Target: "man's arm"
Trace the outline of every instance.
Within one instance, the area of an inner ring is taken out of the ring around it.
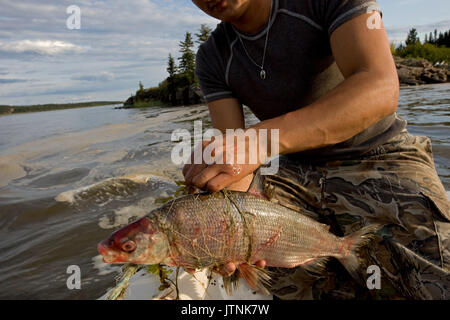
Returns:
[[[366,22],[370,16],[377,13],[371,13],[358,16],[342,25],[332,34],[330,42],[336,62],[345,78],[343,82],[327,94],[311,105],[276,118],[259,123],[255,128],[280,128],[280,153],[286,154],[324,147],[342,142],[356,135],[387,116],[395,112],[398,104],[399,84],[395,65],[391,54],[387,35],[385,29],[369,29]]]
[[[259,129],[279,129],[279,153],[286,154],[324,147],[346,141],[389,115],[395,112],[398,104],[399,85],[397,73],[384,27],[380,29],[369,29],[366,24],[370,16],[377,13],[372,13],[359,16],[345,23],[335,30],[331,36],[331,45],[336,62],[345,78],[343,82],[327,94],[310,105],[278,117],[258,123],[252,128]],[[195,176],[185,174],[186,180],[201,188],[206,187],[211,191],[218,191],[242,179],[254,171],[258,166],[247,164],[232,166],[226,164],[216,165],[198,167]],[[232,174],[236,171],[240,174]]]
[[[213,127],[220,130],[224,133],[226,129],[232,129],[245,128],[245,121],[243,113],[243,108],[241,104],[237,99],[233,98],[227,99],[222,99],[210,102],[208,106]]]

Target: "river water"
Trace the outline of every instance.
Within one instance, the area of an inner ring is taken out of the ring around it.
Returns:
[[[103,295],[107,289],[113,287],[119,267],[103,264],[95,246],[114,230],[143,215],[157,206],[154,199],[171,195],[178,189],[173,181],[182,179],[181,166],[174,165],[170,159],[172,147],[171,134],[176,129],[193,130],[192,120],[202,120],[205,128],[210,125],[206,106],[115,110],[113,106],[98,107],[13,115],[0,117],[0,299],[95,299]],[[434,85],[401,89],[399,114],[409,121],[408,129],[412,134],[429,136],[432,140],[437,170],[447,190],[450,186],[450,85]],[[69,276],[66,269],[72,265],[79,266],[81,273],[81,289],[69,290],[66,283]],[[256,119],[247,111],[248,123],[253,123]]]

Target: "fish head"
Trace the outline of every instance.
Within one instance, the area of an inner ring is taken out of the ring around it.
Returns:
[[[104,263],[122,263],[145,264],[157,264],[163,261],[169,255],[169,243],[166,235],[153,226],[148,219],[144,217],[126,226],[110,235],[107,239],[98,244],[98,251],[103,257]]]

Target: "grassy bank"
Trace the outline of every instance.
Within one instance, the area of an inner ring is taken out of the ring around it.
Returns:
[[[131,108],[140,108],[157,107],[165,107],[169,105],[159,100],[150,100],[148,101],[137,101],[131,106],[128,107]]]
[[[428,43],[423,44],[419,43],[415,43],[407,46],[401,46],[393,50],[394,55],[404,58],[410,58],[425,59],[433,63],[446,61],[444,62],[450,63],[450,48],[444,47],[438,47],[435,45]]]
[[[109,105],[118,104],[122,104],[122,101],[98,101],[94,102],[84,102],[80,103],[60,104],[46,104],[38,105],[20,106],[16,106],[0,105],[0,115],[13,114],[31,112],[38,112],[58,110],[78,108],[92,107]]]

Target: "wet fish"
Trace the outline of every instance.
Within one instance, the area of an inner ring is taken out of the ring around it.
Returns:
[[[351,274],[355,275],[359,264],[356,252],[360,247],[367,244],[375,230],[375,226],[364,228],[349,236],[341,238],[329,233],[329,227],[295,211],[274,203],[264,198],[241,192],[221,192],[212,194],[202,194],[188,195],[169,202],[140,219],[117,231],[98,245],[98,250],[106,263],[161,264],[193,269],[217,268],[231,261],[236,264],[239,275],[243,277],[252,288],[265,290],[271,278],[266,271],[253,265],[256,261],[264,259],[267,266],[289,268],[301,265],[311,269],[320,269],[329,257],[336,257]]]

